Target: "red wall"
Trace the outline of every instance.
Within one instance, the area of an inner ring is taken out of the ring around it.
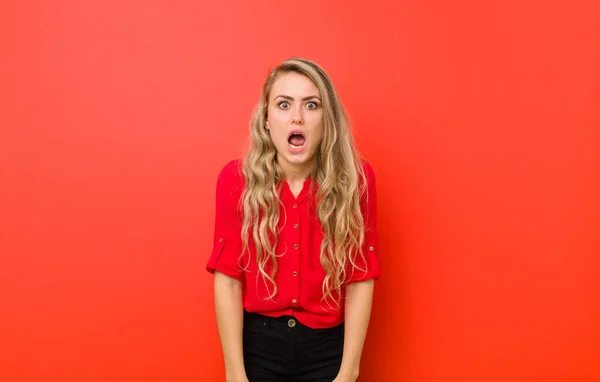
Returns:
[[[316,60],[330,72],[352,117],[360,149],[373,164],[379,180],[382,279],[378,284],[373,318],[360,380],[364,382],[599,381],[600,377],[600,91],[599,8],[593,1],[415,1],[348,2],[340,1],[273,2],[261,1],[13,1],[0,2],[0,381],[103,381],[223,381],[223,367],[212,306],[212,277],[203,271],[211,246],[216,175],[222,165],[243,152],[251,112],[268,68],[289,56],[300,55]]]

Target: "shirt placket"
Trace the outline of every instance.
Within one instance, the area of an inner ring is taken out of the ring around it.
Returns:
[[[299,278],[300,256],[301,251],[303,250],[300,246],[300,207],[297,202],[293,202],[290,223],[292,226],[291,231],[292,245],[294,257],[293,268],[292,266],[291,275],[293,280],[294,290],[291,302],[293,307],[296,308],[299,306],[299,295],[300,287]]]

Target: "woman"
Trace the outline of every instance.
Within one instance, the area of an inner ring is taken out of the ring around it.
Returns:
[[[260,101],[251,123],[251,147],[244,159],[230,162],[220,172],[217,183],[215,245],[207,266],[208,271],[215,273],[215,307],[228,381],[279,381],[344,382],[356,380],[371,310],[374,279],[379,278],[379,265],[376,254],[376,201],[375,178],[371,166],[359,157],[354,145],[345,112],[328,75],[316,64],[305,59],[293,58],[282,63],[271,72],[264,84]]]

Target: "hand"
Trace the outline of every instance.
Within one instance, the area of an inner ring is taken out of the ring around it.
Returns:
[[[226,376],[226,382],[249,382],[248,378],[247,377],[244,372],[244,374],[240,376]]]
[[[356,381],[358,377],[358,371],[350,374],[341,372],[336,377],[333,382],[356,382]]]

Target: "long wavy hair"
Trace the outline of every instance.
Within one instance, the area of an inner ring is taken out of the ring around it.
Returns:
[[[326,275],[322,285],[323,300],[335,308],[339,308],[344,285],[350,274],[356,270],[367,271],[356,264],[359,256],[364,260],[362,249],[364,241],[364,223],[360,205],[361,198],[366,189],[366,180],[361,160],[354,143],[346,113],[330,78],[317,64],[302,58],[290,58],[273,69],[266,78],[262,90],[260,101],[255,110],[251,123],[251,139],[249,151],[243,159],[242,170],[246,181],[240,202],[243,213],[242,232],[243,255],[248,251],[250,236],[254,243],[259,273],[269,293],[268,299],[275,297],[278,290],[275,280],[278,255],[276,251],[281,202],[279,198],[283,173],[277,159],[277,151],[265,127],[270,94],[273,85],[280,75],[291,72],[299,73],[309,78],[320,91],[323,107],[324,137],[317,151],[317,164],[315,172],[312,176],[317,185],[316,200],[316,213],[320,221],[324,237],[320,249],[320,261]]]

